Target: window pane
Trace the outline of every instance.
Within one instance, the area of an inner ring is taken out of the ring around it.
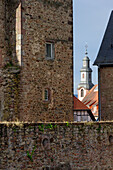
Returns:
[[[81,116],[78,116],[78,120],[76,121],[81,121]]]
[[[81,97],[84,97],[84,91],[85,90],[81,89]]]
[[[82,78],[84,78],[84,72],[82,75]]]
[[[46,56],[49,58],[51,58],[51,44],[46,44]]]
[[[78,115],[74,114],[74,121],[77,121],[77,116]]]
[[[45,93],[45,101],[48,101],[48,90],[46,88]]]

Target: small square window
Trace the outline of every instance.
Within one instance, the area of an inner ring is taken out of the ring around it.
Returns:
[[[54,44],[52,43],[48,43],[50,42],[46,43],[46,59],[54,59]]]

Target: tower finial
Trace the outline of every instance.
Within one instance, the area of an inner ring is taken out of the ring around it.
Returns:
[[[88,54],[87,50],[88,46],[86,42],[85,48],[86,50],[85,54],[87,55]]]

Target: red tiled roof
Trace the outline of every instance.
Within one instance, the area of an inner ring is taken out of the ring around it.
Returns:
[[[74,96],[74,110],[90,110],[88,107],[77,98]]]
[[[92,88],[86,95],[82,101],[84,104],[89,106],[94,105],[98,105],[98,90],[96,90],[98,87],[98,85],[93,86]]]

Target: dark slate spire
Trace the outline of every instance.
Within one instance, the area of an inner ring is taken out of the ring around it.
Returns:
[[[111,14],[108,24],[107,29],[106,29],[104,37],[99,51],[96,59],[94,63],[94,65],[113,65],[113,12],[112,10]]]

